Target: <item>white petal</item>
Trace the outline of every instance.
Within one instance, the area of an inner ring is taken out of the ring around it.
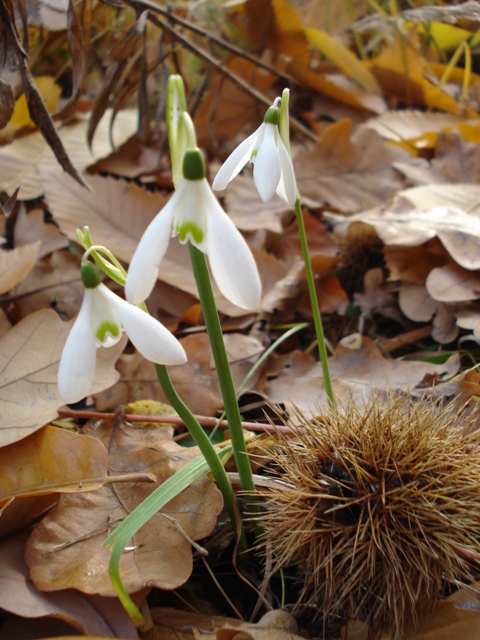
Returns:
[[[264,125],[262,124],[257,130],[243,141],[228,157],[219,170],[212,184],[213,190],[224,190],[230,181],[235,178],[245,165],[250,160],[255,147],[255,144],[261,132]]]
[[[115,308],[128,336],[135,347],[146,359],[159,364],[172,365],[185,363],[187,359],[184,349],[178,341],[162,324],[147,313],[123,300],[106,288],[103,294]]]
[[[259,308],[261,296],[261,283],[256,263],[246,242],[231,220],[221,207],[210,189],[207,196],[209,211],[208,251],[209,261],[213,276],[222,294],[234,304],[242,308],[253,310]]]
[[[75,403],[87,396],[91,388],[95,371],[96,357],[95,339],[91,323],[91,314],[92,291],[86,289],[80,311],[65,344],[61,358],[58,373],[58,385],[60,396],[66,404]]]
[[[256,187],[260,196],[264,202],[269,201],[273,196],[277,188],[281,174],[281,168],[279,152],[277,145],[277,138],[278,134],[277,127],[278,126],[266,123],[265,130],[262,142],[257,155],[254,161],[254,169],[253,174]]]
[[[121,338],[123,330],[119,317],[114,308],[106,298],[101,293],[108,288],[104,284],[100,284],[96,288],[91,290],[91,310],[90,315],[92,327],[96,342],[96,348],[102,346],[106,348],[111,347],[118,343]]]
[[[281,168],[281,177],[276,192],[281,198],[291,206],[295,206],[295,202],[297,198],[297,189],[295,175],[292,160],[280,136],[278,136],[278,145]]]
[[[183,190],[175,211],[173,235],[177,236],[184,225],[187,230],[180,242],[184,245],[188,240],[201,251],[206,253],[207,247],[208,217],[208,211],[203,197],[205,184],[208,186],[206,179],[184,182],[188,183]]]
[[[128,301],[134,304],[138,304],[148,298],[157,280],[159,265],[165,254],[172,231],[173,220],[177,204],[187,181],[183,180],[178,188],[168,202],[152,221],[144,233],[139,243],[129,266],[125,288],[125,293]]]

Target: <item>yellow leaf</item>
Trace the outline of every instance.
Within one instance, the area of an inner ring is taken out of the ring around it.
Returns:
[[[61,87],[55,84],[53,76],[42,76],[34,79],[38,90],[45,104],[47,110],[50,114],[55,110],[61,93]],[[31,127],[35,126],[30,117],[25,96],[23,93],[16,102],[12,117],[9,122],[9,127],[19,128],[22,127]]]
[[[374,76],[354,54],[338,40],[332,37],[325,32],[317,29],[307,28],[304,31],[309,43],[315,47],[327,58],[333,62],[348,76],[360,84],[363,88],[381,96],[381,90]]]
[[[469,39],[472,35],[469,31],[460,28],[453,25],[439,22],[430,22],[427,24],[421,24],[413,25],[407,22],[406,29],[415,26],[418,33],[433,41],[436,46],[443,51],[453,51],[464,41]]]

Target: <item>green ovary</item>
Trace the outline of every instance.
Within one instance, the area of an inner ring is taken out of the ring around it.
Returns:
[[[99,342],[104,343],[109,333],[112,338],[118,338],[120,331],[119,326],[109,321],[103,321],[97,329],[96,333],[96,337]]]
[[[182,243],[186,242],[190,237],[194,243],[200,244],[203,242],[205,235],[203,229],[193,222],[185,222],[177,227],[179,238]]]

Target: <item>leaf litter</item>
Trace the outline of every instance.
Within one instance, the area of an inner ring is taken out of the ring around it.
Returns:
[[[0,267],[0,419],[2,516],[0,523],[2,567],[0,606],[19,630],[26,619],[57,618],[85,635],[142,639],[118,601],[107,571],[110,552],[102,544],[108,532],[154,489],[152,482],[108,482],[109,475],[153,474],[159,484],[199,453],[172,440],[172,427],[134,427],[117,418],[82,423],[57,416],[62,404],[55,384],[59,358],[82,296],[76,230],[87,223],[96,243],[108,245],[127,267],[140,236],[171,195],[172,181],[161,123],[163,75],[157,52],[173,58],[191,90],[193,114],[201,146],[208,150],[211,175],[236,143],[252,131],[277,92],[277,83],[296,83],[292,96],[292,150],[326,336],[331,348],[330,363],[336,397],[359,408],[387,400],[390,393],[413,399],[426,395],[469,404],[465,411],[475,413],[480,389],[476,368],[480,335],[479,190],[478,163],[480,78],[467,63],[459,65],[456,47],[474,46],[480,18],[467,2],[459,7],[418,7],[390,18],[363,3],[335,3],[335,21],[321,3],[250,0],[209,13],[201,8],[186,17],[175,9],[162,35],[152,16],[164,15],[143,1],[150,14],[135,14],[128,2],[114,16],[112,7],[66,6],[55,16],[43,5],[31,20],[29,36],[12,22],[11,2],[3,0],[2,14],[10,39],[4,54],[9,62],[18,56],[25,97],[21,98],[18,76],[8,73],[0,84],[0,121],[4,126],[0,151],[2,197]],[[242,389],[239,402],[245,418],[265,423],[265,413],[293,421],[318,417],[328,409],[321,367],[317,359],[303,264],[292,210],[277,198],[264,206],[255,198],[248,169],[222,195],[228,213],[251,247],[262,278],[263,296],[259,314],[244,313],[215,292],[237,390],[269,345],[277,345]],[[243,602],[235,576],[232,590],[221,574],[237,568],[225,562],[221,498],[207,475],[177,497],[136,535],[120,562],[122,581],[141,605],[150,590],[162,604],[151,609],[154,639],[199,635],[225,640],[236,637],[297,638],[287,620],[270,627],[214,617],[237,610],[247,619],[255,608],[251,592]],[[172,241],[150,301],[152,313],[179,337],[189,357],[187,364],[170,368],[173,383],[195,414],[219,418],[224,408],[185,247]],[[135,399],[165,401],[153,368],[124,340],[110,350],[100,350],[92,395],[81,409],[115,412]],[[474,592],[462,589],[436,603],[429,623],[404,637],[450,638],[453,630],[474,639],[479,622]],[[203,575],[191,542],[204,539],[217,583]],[[167,592],[175,589],[188,604],[211,615],[189,618]],[[71,69],[61,68],[48,39],[55,39]],[[276,607],[276,582],[263,587],[269,607]],[[348,637],[368,637],[359,625],[348,629]],[[445,9],[427,24],[421,11]],[[89,42],[93,37],[98,51],[94,62]],[[211,32],[216,39],[209,53],[205,47]],[[253,581],[262,579],[257,566]]]

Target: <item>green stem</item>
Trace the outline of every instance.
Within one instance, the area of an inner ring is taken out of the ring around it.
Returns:
[[[300,198],[298,196],[295,203],[295,210],[305,269],[313,316],[318,345],[319,354],[323,372],[325,390],[327,395],[329,407],[332,411],[336,411],[336,404],[331,379],[328,361],[328,356],[325,343],[323,328],[314,279],[309,252]]]
[[[178,395],[172,383],[166,365],[155,364],[156,373],[161,386],[170,404],[179,415],[201,451],[209,466],[219,488],[223,496],[234,529],[238,534],[240,548],[246,548],[246,543],[243,529],[240,518],[238,516],[238,510],[234,493],[224,467],[217,453],[208,436],[185,404]]]
[[[243,432],[240,413],[230,368],[226,351],[220,322],[212,288],[205,255],[190,243],[188,243],[192,265],[207,330],[211,346],[229,427],[234,454],[242,488],[245,491],[254,491],[255,487]]]

